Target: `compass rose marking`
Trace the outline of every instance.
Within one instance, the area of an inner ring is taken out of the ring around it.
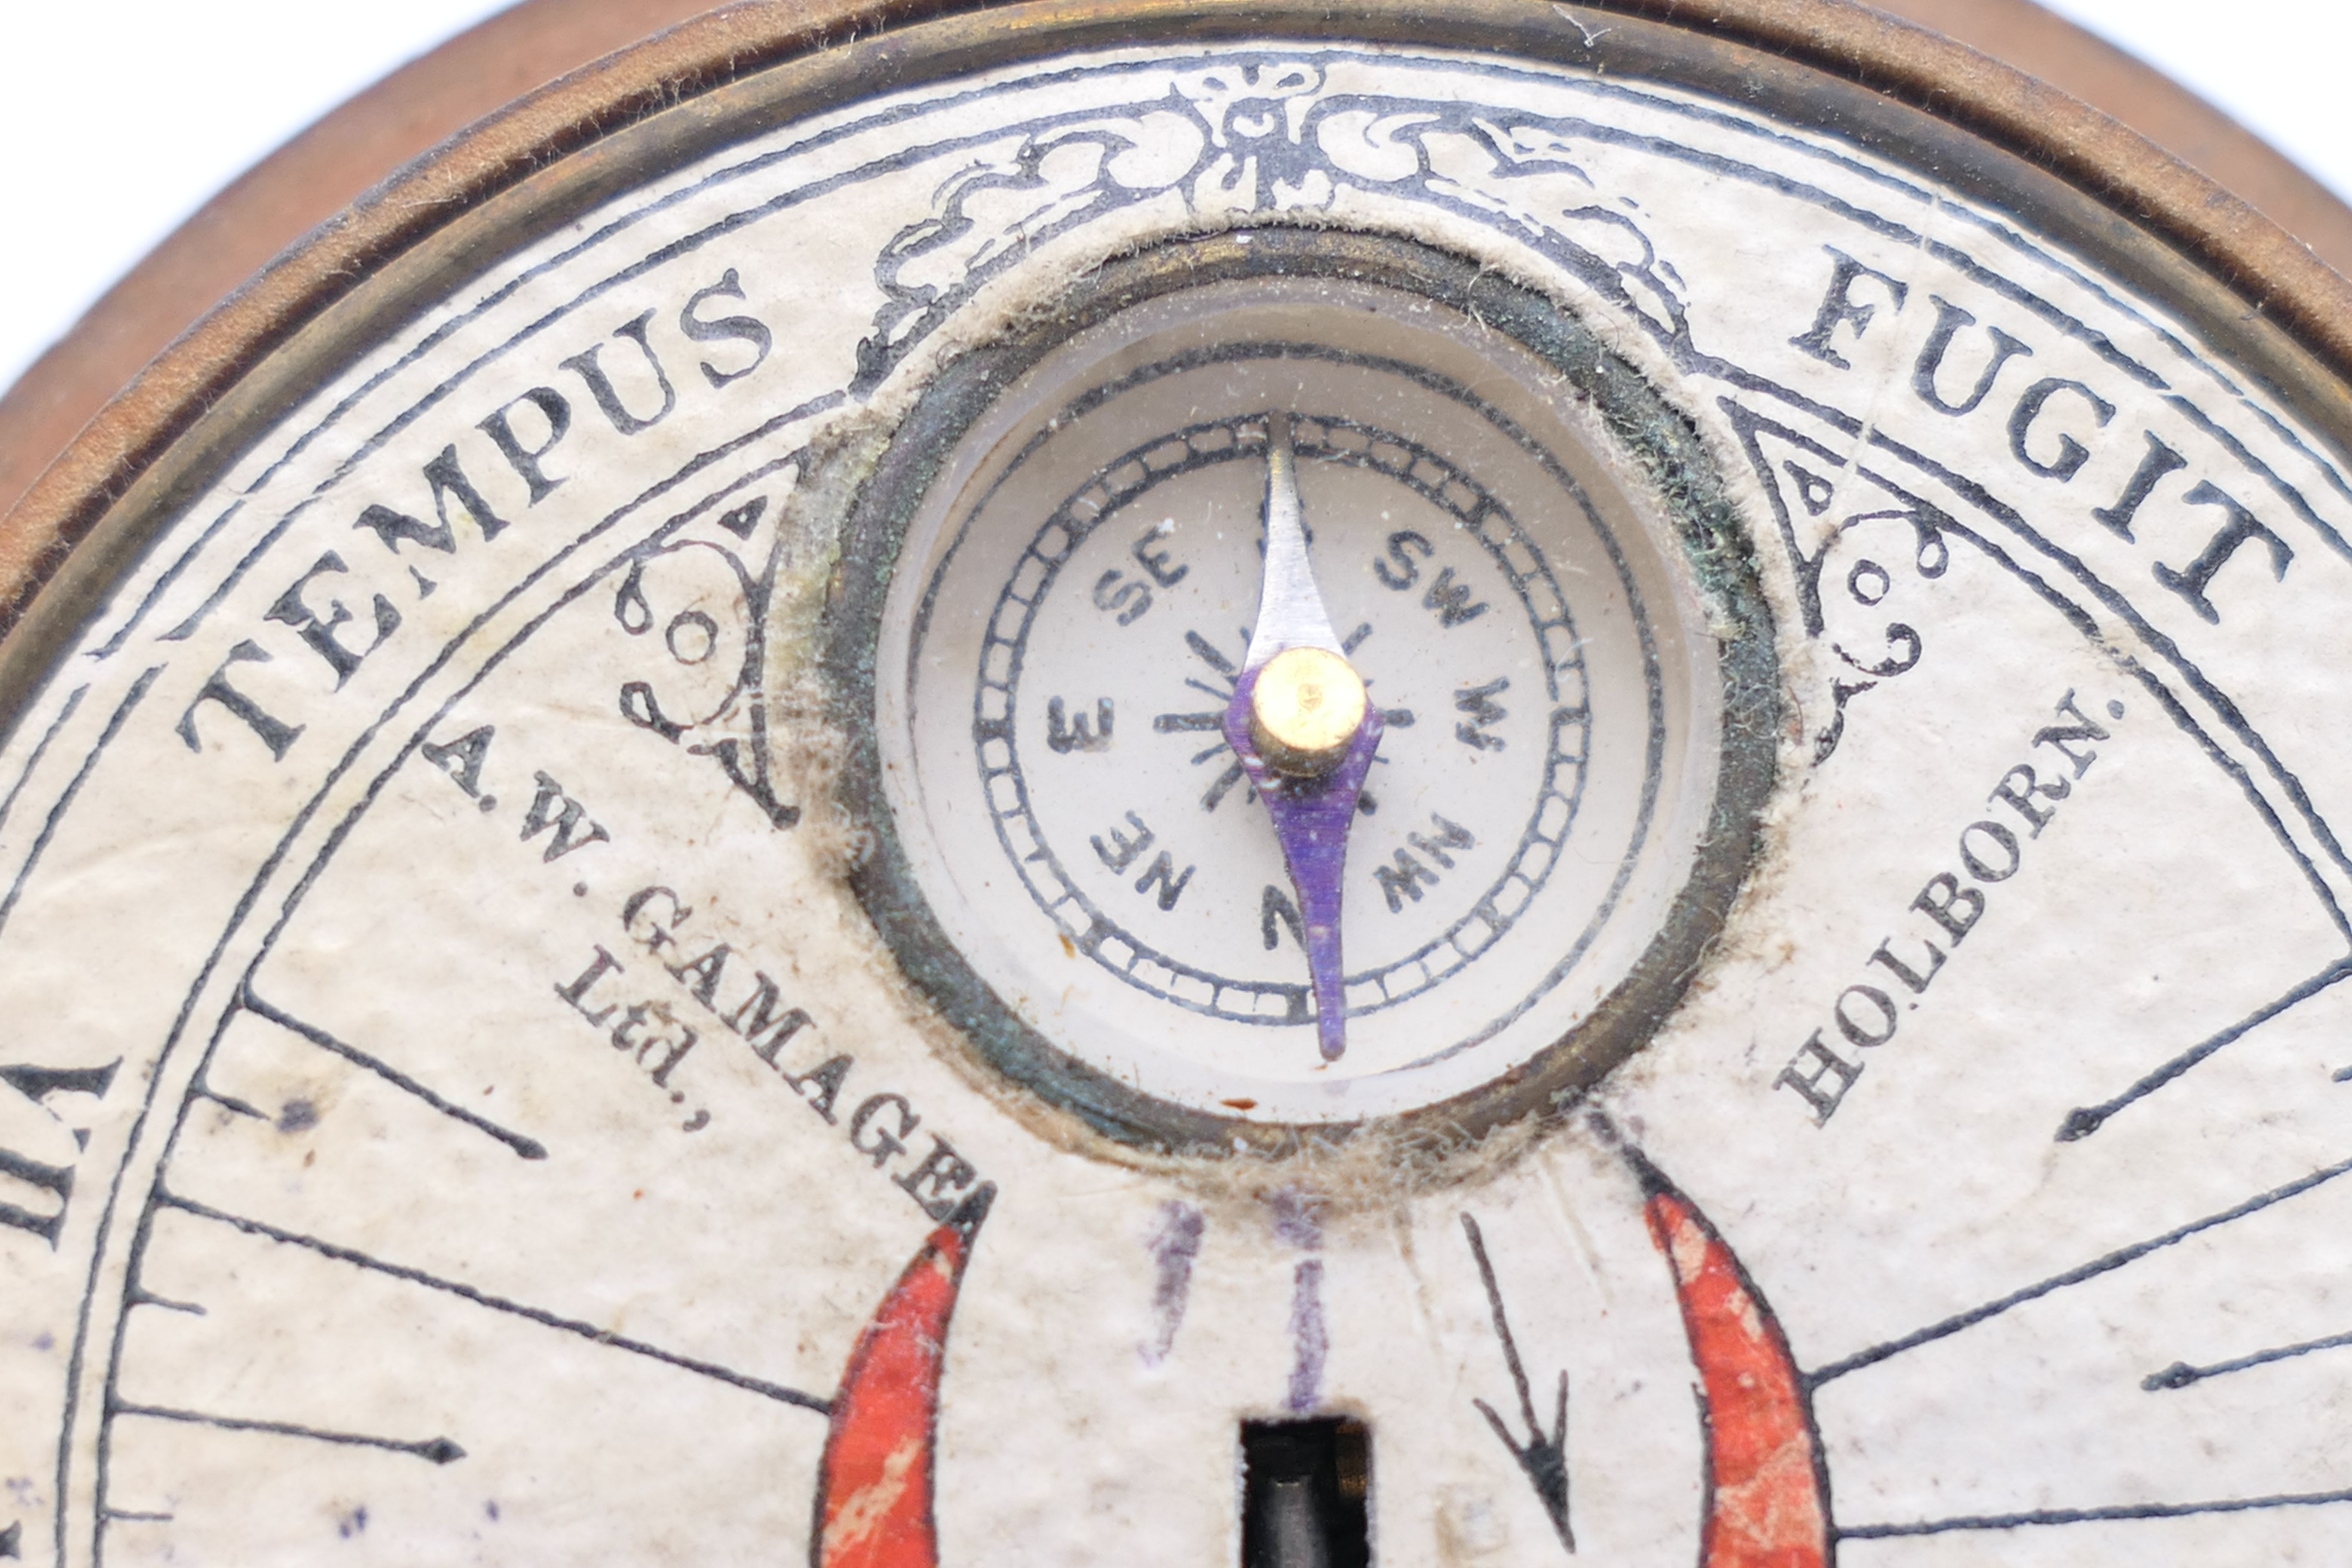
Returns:
[[[1198,631],[1187,631],[1184,639],[1192,652],[1230,683],[1238,678],[1240,671],[1234,662]],[[1244,643],[1249,640],[1245,635]]]

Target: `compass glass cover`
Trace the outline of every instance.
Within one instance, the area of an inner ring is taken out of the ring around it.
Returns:
[[[1557,371],[1498,329],[1400,289],[1279,277],[1187,289],[1128,310],[1051,351],[965,430],[911,518],[884,612],[875,690],[883,780],[902,847],[947,936],[1011,1009],[1062,1049],[1146,1095],[1196,1110],[1274,1121],[1347,1121],[1416,1109],[1493,1079],[1569,1034],[1642,957],[1674,900],[1713,801],[1720,690],[1708,621],[1660,500]],[[1349,1022],[1344,1057],[1318,1056],[1300,909],[1268,815],[1222,729],[1250,643],[1263,573],[1269,419],[1287,416],[1311,560],[1333,627],[1386,724],[1346,847],[1342,919]]]

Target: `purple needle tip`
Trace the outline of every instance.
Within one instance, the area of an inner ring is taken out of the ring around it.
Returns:
[[[1252,700],[1263,665],[1244,671],[1223,721],[1225,736],[1271,815],[1286,867],[1299,900],[1316,1009],[1319,1048],[1326,1062],[1338,1060],[1346,1049],[1346,1010],[1341,939],[1341,906],[1347,843],[1363,786],[1384,727],[1379,710],[1370,707],[1340,762],[1319,778],[1299,778],[1279,773],[1267,764],[1256,748],[1251,730]]]

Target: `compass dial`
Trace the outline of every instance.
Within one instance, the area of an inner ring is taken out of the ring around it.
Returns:
[[[823,48],[762,7],[729,9],[446,153],[289,264],[339,279],[331,305],[268,279],[206,332],[278,310],[230,352],[164,366],[36,494],[53,575],[0,648],[0,1557],[57,1565],[771,1561],[827,1568],[1617,1563],[1635,1568],[2334,1562],[2352,1521],[2352,769],[2340,644],[2352,584],[2345,378],[2179,247],[2250,255],[2128,158],[2079,183],[1858,84],[1927,68],[1979,127],[2064,109],[1853,10],[1715,4],[1749,41],[1626,12],[1464,0],[1430,11],[1035,3],[847,34]]]
[[[1474,1091],[1570,1037],[1662,938],[1716,803],[1723,696],[1712,615],[1691,574],[1670,509],[1596,409],[1560,393],[1568,373],[1489,320],[1405,288],[1300,275],[1332,250],[1275,230],[1214,247],[1234,281],[1199,283],[1207,251],[1156,271],[1195,280],[1056,344],[968,426],[918,498],[885,493],[908,521],[868,533],[898,563],[873,631],[878,774],[896,833],[889,865],[933,912],[916,941],[945,936],[1022,1028],[1150,1100],[1244,1121],[1335,1122],[1395,1113]],[[1347,834],[1337,923],[1344,942],[1345,1041],[1337,1058],[1320,1055],[1299,889],[1224,723],[1251,656],[1266,553],[1270,430],[1279,427],[1297,467],[1296,492],[1328,625],[1384,727]],[[1488,314],[1542,319],[1534,300],[1493,284]],[[1439,259],[1401,249],[1391,266],[1447,279]],[[1632,1042],[1585,1041],[1588,1074]],[[1553,313],[1549,346],[1565,358],[1568,325]]]

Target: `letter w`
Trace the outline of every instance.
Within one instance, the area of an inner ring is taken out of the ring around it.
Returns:
[[[1469,584],[1458,582],[1453,567],[1445,567],[1423,595],[1423,607],[1438,612],[1442,626],[1449,628],[1483,616],[1491,606],[1485,603],[1470,603],[1473,591]]]
[[[544,863],[551,863],[578,848],[595,842],[609,841],[609,834],[599,823],[588,822],[588,832],[583,836],[577,829],[585,816],[584,805],[566,795],[562,785],[542,771],[536,773],[537,794],[524,818],[520,838],[526,843],[551,826],[554,831],[541,858]]]

